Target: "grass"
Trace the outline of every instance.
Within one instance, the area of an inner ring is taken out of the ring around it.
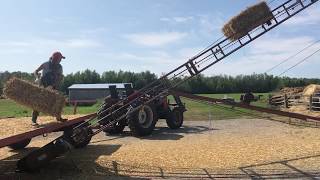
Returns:
[[[16,103],[11,100],[5,99],[0,99],[0,118],[22,117],[30,117],[32,113],[32,110]],[[94,112],[98,109],[99,105],[100,104],[94,104],[96,105],[88,106],[78,106],[77,111],[78,114],[89,114]],[[73,114],[74,108],[73,106],[66,106],[63,111],[63,114],[68,115],[69,115]]]
[[[241,109],[237,108],[232,108],[228,106],[212,106],[196,102],[191,101],[187,99],[183,99],[183,101],[186,105],[187,110],[188,110],[185,114],[185,120],[207,120],[211,117],[211,118],[216,120],[223,119],[229,119],[249,117],[248,113],[250,114],[259,115],[259,113],[248,110]],[[17,104],[11,100],[1,99],[0,102],[0,118],[15,117],[27,117],[31,116],[32,110],[25,107]],[[99,103],[91,106],[80,106],[76,109],[78,114],[88,114],[96,112],[99,106]],[[217,98],[223,98],[224,96],[233,97],[237,102],[240,98],[241,94],[202,94],[202,96]],[[258,102],[254,102],[253,105],[265,107],[267,106],[268,93],[260,93],[254,95],[263,95],[262,99]],[[73,106],[66,106],[64,109],[64,114],[67,115],[73,114]]]
[[[219,105],[210,105],[192,101],[187,99],[183,99],[183,101],[186,105],[187,110],[188,110],[185,114],[185,119],[188,120],[209,120],[210,118],[215,120],[228,119],[244,118],[248,118],[259,115],[259,112],[238,108],[233,108],[229,106]],[[233,98],[237,101],[241,100],[240,99],[241,94],[204,94],[200,95],[203,96],[215,98],[224,98],[225,96]],[[254,105],[262,107],[267,107],[268,105],[267,99],[269,94],[267,93],[259,93],[254,95],[263,95],[263,96],[260,101],[254,102],[251,104]]]

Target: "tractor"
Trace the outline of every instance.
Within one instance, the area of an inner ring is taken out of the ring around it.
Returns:
[[[175,103],[170,103],[167,96],[160,96],[154,100],[150,103],[142,106],[139,110],[133,113],[129,114],[116,123],[110,126],[103,130],[107,135],[116,135],[122,133],[127,125],[134,136],[146,136],[152,134],[156,124],[159,119],[165,119],[167,124],[170,129],[178,129],[182,126],[184,118],[183,115],[186,110],[185,106],[182,102],[179,96],[173,96]],[[102,119],[107,114],[111,113],[113,109],[117,109],[122,106],[130,102],[138,93],[133,90],[131,84],[125,84],[125,91],[121,93],[116,89],[116,86],[109,86],[110,96],[104,99],[104,102],[99,109],[97,113],[98,119]],[[107,119],[99,122],[99,124],[103,126],[111,122]],[[134,102],[130,104],[134,106]]]

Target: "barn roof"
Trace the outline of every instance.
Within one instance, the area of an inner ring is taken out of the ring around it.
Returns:
[[[67,89],[109,89],[109,86],[115,85],[117,89],[122,89],[126,88],[123,86],[126,84],[131,84],[132,87],[132,83],[107,83],[103,84],[74,84]]]

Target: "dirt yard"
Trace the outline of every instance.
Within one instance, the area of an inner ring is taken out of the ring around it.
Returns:
[[[186,122],[184,127],[179,130],[169,130],[164,123],[159,123],[155,132],[152,136],[140,139],[132,137],[128,131],[119,136],[106,136],[102,133],[96,136],[87,148],[72,151],[66,156],[54,161],[38,173],[32,174],[15,173],[15,163],[24,154],[44,145],[59,134],[54,134],[44,137],[35,138],[26,150],[18,152],[5,148],[0,149],[0,179],[104,179],[108,178],[117,179],[154,179],[179,178],[194,179],[233,178],[237,179],[264,178],[290,178],[305,179],[320,177],[320,129],[316,128],[292,126],[284,123],[258,119],[241,119],[237,120],[227,120],[213,121],[213,126],[208,122]],[[2,119],[0,123],[3,127],[9,128],[9,121],[17,121],[29,123],[29,119]],[[5,136],[5,132],[1,130],[1,137]]]

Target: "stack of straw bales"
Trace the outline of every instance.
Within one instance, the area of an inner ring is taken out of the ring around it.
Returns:
[[[225,24],[222,30],[225,36],[229,38],[229,39],[233,41],[238,39],[245,35],[252,30],[258,26],[272,19],[273,15],[270,9],[266,3],[267,2],[262,2],[250,7],[249,7],[238,15],[232,18],[229,22]]]
[[[320,85],[315,84],[311,84],[309,85],[305,88],[303,92],[303,96],[310,96],[316,93],[320,93]]]
[[[65,100],[64,96],[55,91],[56,90],[40,87],[29,82],[16,78],[12,78],[7,82],[5,86],[4,93],[6,97],[11,99],[20,104],[28,107],[34,110],[48,114],[56,117],[60,117],[65,104]]]
[[[281,89],[280,92],[281,94],[296,95],[300,94],[304,91],[305,87],[285,87]]]

